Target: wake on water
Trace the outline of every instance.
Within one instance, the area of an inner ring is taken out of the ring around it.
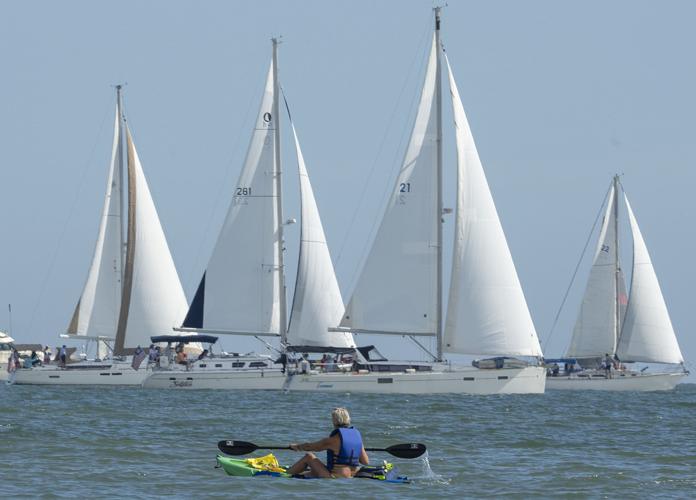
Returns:
[[[427,449],[425,454],[420,457],[421,461],[421,475],[412,477],[411,479],[426,483],[437,484],[449,484],[451,480],[439,474],[436,474],[432,469],[429,460],[429,455]]]

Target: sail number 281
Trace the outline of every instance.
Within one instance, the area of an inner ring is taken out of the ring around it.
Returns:
[[[251,194],[251,188],[249,187],[238,187],[236,191],[236,196],[250,196]]]

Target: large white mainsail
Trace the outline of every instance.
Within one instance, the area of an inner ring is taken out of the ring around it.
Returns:
[[[436,335],[438,323],[437,299],[438,275],[437,258],[439,211],[437,177],[432,169],[437,162],[436,78],[437,74],[437,45],[434,37],[417,113],[408,148],[394,189],[372,247],[356,285],[340,326],[354,330],[414,333]]]
[[[122,257],[121,218],[121,160],[120,147],[121,141],[120,132],[120,108],[117,104],[111,160],[108,175],[106,194],[94,253],[87,280],[67,330],[69,335],[104,336],[113,338],[117,325],[121,299]]]
[[[648,251],[636,220],[627,198],[625,198],[633,240],[633,267],[631,283],[631,289],[626,316],[620,338],[617,353],[621,360],[662,363],[682,363],[683,359],[669,315]]]
[[[355,343],[350,332],[329,332],[328,328],[338,324],[344,311],[344,306],[325,236],[319,213],[294,125],[291,125],[295,143],[300,183],[301,207],[301,232],[299,261],[291,314],[287,337],[287,344],[298,346],[354,347]]]
[[[169,334],[173,325],[180,324],[188,306],[144,173],[128,127],[126,125],[126,134],[128,157],[129,201],[128,249],[126,255],[124,286],[121,313],[115,347],[115,352],[149,344],[151,335]]]
[[[274,66],[272,63],[267,76],[263,97],[243,168],[234,191],[233,199],[203,278],[183,325],[184,329],[195,329],[256,334],[279,333],[280,315],[279,291],[280,283],[279,243],[277,236],[279,225],[277,206],[278,198],[275,176],[277,172],[274,133],[278,117],[274,116]]]
[[[585,358],[595,358],[614,353],[616,348],[617,317],[616,310],[617,305],[616,274],[618,265],[616,247],[617,238],[616,229],[617,224],[615,206],[618,195],[613,184],[610,191],[592,266],[569,348],[566,355],[570,357]],[[621,290],[622,295],[625,300],[625,291]],[[620,286],[624,283],[621,279]]]
[[[541,350],[537,336],[481,163],[448,60],[446,56],[455,123],[458,160],[458,182],[453,263],[446,323],[444,335],[444,351],[468,354],[504,354],[528,356],[541,356]]]

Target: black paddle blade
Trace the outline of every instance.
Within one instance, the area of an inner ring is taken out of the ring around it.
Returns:
[[[222,452],[228,455],[243,455],[251,453],[260,448],[254,444],[249,442],[233,440],[222,440],[218,442],[218,449]]]
[[[420,443],[407,443],[405,444],[399,444],[391,446],[382,450],[373,450],[376,451],[385,451],[396,457],[407,459],[411,459],[419,457],[425,453],[427,449],[425,445]],[[369,448],[368,451],[372,451]]]

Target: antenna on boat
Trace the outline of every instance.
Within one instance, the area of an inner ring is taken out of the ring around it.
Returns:
[[[12,331],[12,314],[11,303],[9,303],[8,306],[9,324],[8,329],[8,333],[11,337]]]
[[[128,85],[127,81],[122,83],[112,85],[112,88],[116,89],[117,97],[117,106],[119,110],[119,115],[120,117],[125,123],[126,119],[125,115],[122,109],[123,108],[122,103],[122,91],[124,87]]]

